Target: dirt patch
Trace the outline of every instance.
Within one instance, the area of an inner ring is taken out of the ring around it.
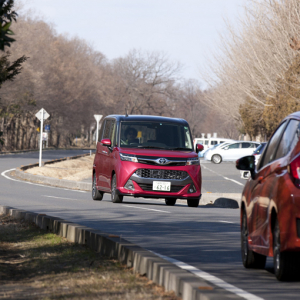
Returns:
[[[165,292],[163,288],[150,281],[146,277],[136,274],[130,269],[122,265],[117,261],[103,257],[98,253],[92,251],[85,246],[72,243],[61,237],[41,230],[35,224],[17,220],[5,215],[0,215],[0,299],[117,299],[143,299],[181,300],[172,292]]]
[[[92,171],[94,158],[94,154],[90,156],[87,156],[80,158],[63,161],[52,164],[46,165],[42,167],[37,167],[31,168],[25,171],[27,173],[49,177],[78,181],[84,180],[92,177]]]

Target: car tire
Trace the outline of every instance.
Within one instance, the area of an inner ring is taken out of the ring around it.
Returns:
[[[166,198],[165,201],[166,205],[170,206],[174,206],[176,202],[177,199],[175,198]]]
[[[199,203],[199,198],[198,200],[192,199],[187,199],[187,203],[189,207],[198,207]]]
[[[117,192],[117,188],[116,190],[117,184],[117,179],[116,174],[114,174],[111,182],[111,201],[114,203],[121,203],[123,201],[123,197],[122,195],[118,195]]]
[[[299,267],[300,263],[299,254],[296,252],[280,252],[281,245],[280,238],[280,231],[278,219],[276,219],[275,224],[273,231],[273,254],[274,271],[276,278],[280,281],[285,281],[290,280],[299,279]]]
[[[214,156],[213,154],[211,161],[212,159],[212,162],[216,164],[220,164],[222,162],[222,158],[219,154],[215,154]]]
[[[245,268],[249,268],[262,269],[265,267],[267,257],[263,255],[254,252],[249,249],[248,240],[248,236],[247,219],[246,212],[244,209],[242,218],[241,235],[241,249],[242,261]]]
[[[101,201],[103,199],[103,195],[104,193],[98,190],[96,186],[96,174],[93,174],[92,190],[92,199],[95,200]]]

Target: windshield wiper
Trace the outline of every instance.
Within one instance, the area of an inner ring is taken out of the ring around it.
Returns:
[[[174,148],[167,148],[167,150],[179,150],[192,151],[192,149],[190,148],[176,147]]]
[[[151,146],[138,146],[138,148],[147,148],[160,149],[167,149],[163,147]]]

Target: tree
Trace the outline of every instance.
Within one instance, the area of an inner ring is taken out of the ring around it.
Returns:
[[[5,81],[13,81],[15,77],[19,74],[22,68],[22,63],[24,63],[27,59],[24,55],[16,60],[12,64],[9,60],[10,53],[7,51],[5,52],[5,47],[10,47],[15,40],[9,36],[14,34],[10,28],[13,21],[16,21],[17,13],[13,9],[14,4],[14,0],[0,0],[0,50],[4,52],[6,53],[0,57],[0,88]],[[3,107],[0,106],[0,117],[3,110]],[[0,142],[3,146],[4,142],[1,137]],[[0,136],[3,136],[3,132],[0,132]]]

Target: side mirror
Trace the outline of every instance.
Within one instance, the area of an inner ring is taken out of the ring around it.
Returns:
[[[196,153],[203,151],[204,147],[202,144],[197,144],[196,147]]]
[[[252,154],[251,156],[246,156],[241,158],[236,161],[236,168],[240,170],[249,171],[250,171],[252,180],[253,179],[255,179],[255,158]]]
[[[102,138],[101,143],[103,146],[111,147],[111,140],[109,139],[103,139]]]
[[[227,150],[229,149],[229,146],[227,146],[222,149]]]

